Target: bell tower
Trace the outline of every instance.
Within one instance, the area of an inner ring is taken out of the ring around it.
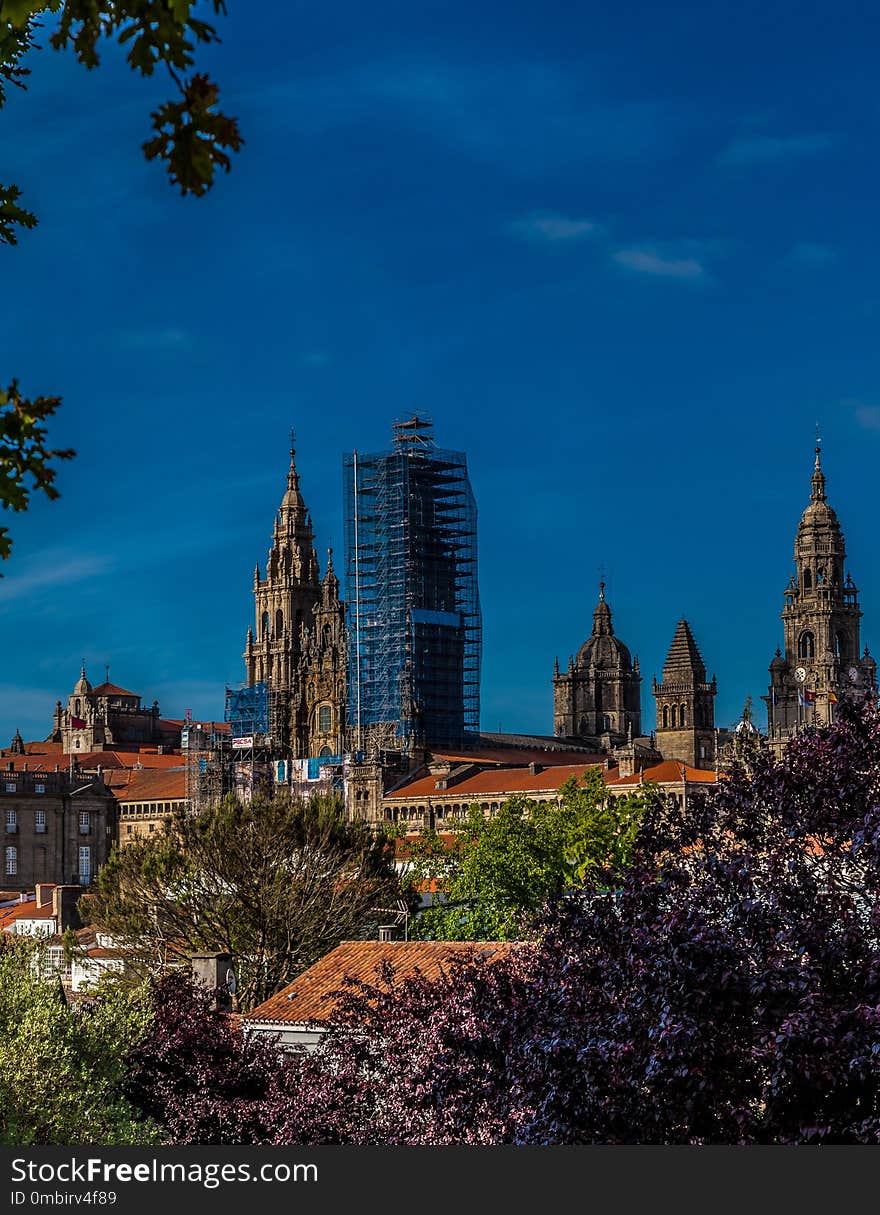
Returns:
[[[267,558],[265,579],[261,577],[259,563],[254,570],[255,628],[248,631],[245,653],[246,679],[248,686],[264,681],[275,691],[290,690],[301,651],[301,634],[311,628],[315,609],[322,595],[317,558],[314,550],[312,524],[300,491],[292,434],[287,486],[274,522],[272,542]]]
[[[828,723],[834,719],[835,707],[843,698],[858,699],[877,698],[876,664],[866,647],[861,652],[859,591],[846,567],[845,540],[836,513],[827,501],[825,476],[821,464],[821,444],[817,438],[810,500],[801,518],[794,544],[795,571],[785,589],[783,610],[784,652],[778,649],[770,667],[770,687],[764,699],[768,709],[768,736],[778,746],[804,726]]]
[[[714,698],[717,691],[715,676],[708,682],[705,665],[687,621],[683,617],[677,626],[663,670],[661,681],[653,680],[653,692],[656,703],[656,744],[665,759],[675,759],[693,767],[708,769],[715,765]]]

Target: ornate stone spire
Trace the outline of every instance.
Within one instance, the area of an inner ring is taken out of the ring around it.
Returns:
[[[814,502],[823,502],[826,500],[825,485],[825,477],[821,467],[821,441],[818,435],[815,450],[815,460],[814,469],[811,480],[812,491],[811,492],[811,500]]]
[[[610,609],[605,599],[605,582],[599,582],[599,599],[593,617],[593,636],[614,636]]]
[[[304,511],[304,503],[299,487],[299,477],[295,462],[296,452],[294,444],[294,435],[291,431],[290,462],[287,478],[287,489],[282,500],[281,506],[282,514],[286,511],[300,513]]]

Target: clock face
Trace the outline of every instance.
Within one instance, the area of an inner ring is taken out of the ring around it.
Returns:
[[[857,682],[859,678],[859,673],[858,669],[854,667],[850,667],[848,671],[848,675],[851,681]]]
[[[805,668],[800,666],[794,671],[795,678],[799,683],[803,683],[806,679],[807,672]]]

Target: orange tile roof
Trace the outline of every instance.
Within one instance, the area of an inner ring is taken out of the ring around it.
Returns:
[[[126,690],[110,682],[105,682],[93,688],[93,694],[101,696],[123,696],[140,700],[142,695]]]
[[[17,904],[12,907],[0,909],[0,930],[7,930],[16,920],[39,920],[52,918],[54,914],[51,900],[37,908],[35,897],[30,897],[27,902]]]
[[[604,757],[584,750],[546,750],[538,748],[512,748],[483,748],[457,753],[442,751],[431,752],[435,758],[458,764],[462,763],[489,764],[499,767],[511,768],[518,766],[526,766],[532,761],[546,766],[567,765],[604,762]]]
[[[482,794],[504,796],[519,792],[523,793],[556,791],[573,776],[579,779],[590,769],[600,767],[599,762],[587,763],[581,762],[577,764],[548,766],[533,774],[527,767],[517,768],[493,769],[476,773],[456,782],[446,789],[437,789],[437,782],[443,778],[432,775],[420,778],[386,795],[387,800],[407,801],[421,798],[440,799],[447,798],[451,799]]]
[[[299,1024],[326,1019],[332,1010],[334,993],[342,989],[344,976],[349,976],[368,983],[378,981],[382,964],[390,961],[398,978],[407,978],[419,973],[432,982],[439,979],[452,959],[474,953],[491,957],[502,956],[518,946],[516,942],[452,942],[430,941],[395,942],[377,941],[348,941],[342,943],[284,988],[244,1017],[244,1021],[266,1021]]]
[[[173,770],[151,769],[150,768],[117,770],[107,774],[107,782],[120,803],[157,800],[183,800],[186,795],[186,773],[183,766]]]
[[[719,779],[715,772],[692,767],[675,760],[666,760],[631,776],[620,777],[616,772],[609,772],[606,776],[606,784],[616,786],[639,785],[642,781],[661,784],[682,782],[683,776],[690,783],[714,783]]]

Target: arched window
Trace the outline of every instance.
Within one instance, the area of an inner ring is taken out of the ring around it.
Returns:
[[[284,617],[283,610],[279,608],[276,610],[275,617],[275,629],[276,637],[279,638],[283,636],[284,626]]]
[[[324,650],[329,650],[332,639],[330,625],[324,625],[322,632],[322,643]]]
[[[582,736],[586,736],[588,732],[588,725],[586,717],[582,717],[580,722],[579,733]]]
[[[606,714],[603,714],[601,719],[602,731],[606,732],[611,730],[611,725],[612,725],[610,716]]]
[[[669,709],[667,705],[663,705],[662,718],[663,728],[666,729],[669,727]]]
[[[812,588],[812,576],[809,568],[805,568],[803,572],[802,583],[802,588],[804,592],[810,592]]]
[[[686,705],[682,704],[679,710],[679,721],[680,727],[684,728],[687,724],[687,720]]]
[[[328,757],[332,754],[331,750],[328,745],[321,749],[319,756],[320,758]]]
[[[801,658],[813,658],[815,655],[815,638],[813,633],[809,631],[805,631],[800,636],[798,643],[798,656]]]
[[[839,631],[835,637],[835,649],[837,657],[841,659],[848,659],[851,655],[851,649],[848,635],[843,631]]]
[[[270,619],[268,611],[263,613],[262,620],[262,627],[261,631],[264,638],[268,637],[269,633],[269,627]]]
[[[318,711],[318,730],[322,733],[328,733],[332,728],[332,711],[329,705],[321,705]]]
[[[673,705],[671,708],[670,720],[672,729],[677,729],[677,706]]]
[[[81,702],[78,697],[75,701],[75,714],[77,717],[81,717]]]

